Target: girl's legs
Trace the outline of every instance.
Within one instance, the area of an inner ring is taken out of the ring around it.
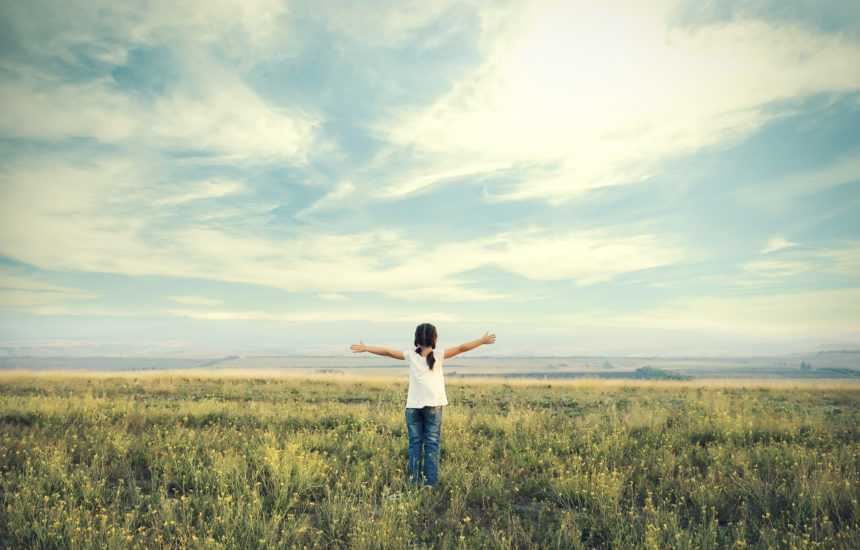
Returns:
[[[406,416],[409,444],[408,474],[411,481],[415,483],[421,483],[421,478],[422,464],[424,441],[423,437],[424,431],[424,420],[423,409],[406,408]]]
[[[409,451],[408,474],[411,481],[435,487],[438,481],[438,465],[441,434],[442,406],[438,407],[425,407],[420,409],[406,408],[406,415],[409,443]]]
[[[425,485],[434,486],[438,483],[438,470],[442,415],[442,406],[436,407],[426,407],[422,410],[424,413],[423,440],[424,444],[424,462],[423,466],[424,480]]]

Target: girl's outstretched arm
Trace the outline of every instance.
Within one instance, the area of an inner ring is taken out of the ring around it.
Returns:
[[[465,343],[455,347],[446,349],[444,354],[445,359],[449,358],[478,347],[484,344],[492,344],[495,342],[496,336],[488,332],[487,331],[483,337],[470,342]]]
[[[365,345],[361,340],[360,343],[352,345],[350,347],[354,353],[369,352],[378,355],[390,357],[396,359],[403,360],[405,359],[402,351],[395,350],[379,347]]]

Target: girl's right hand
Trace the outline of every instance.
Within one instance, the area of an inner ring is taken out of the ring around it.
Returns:
[[[355,353],[359,353],[364,352],[366,351],[366,347],[362,340],[360,343],[351,345],[350,347],[354,354]]]
[[[488,330],[483,337],[482,339],[482,343],[485,344],[492,344],[494,343],[496,339],[496,334],[491,334]]]

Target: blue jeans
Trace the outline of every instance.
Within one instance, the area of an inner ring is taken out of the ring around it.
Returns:
[[[438,468],[442,415],[442,406],[429,407],[419,408],[406,408],[406,417],[409,441],[409,452],[408,473],[410,478],[413,482],[433,486],[438,483]]]

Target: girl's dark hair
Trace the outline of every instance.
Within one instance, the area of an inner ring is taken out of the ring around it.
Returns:
[[[414,344],[416,348],[415,352],[420,354],[420,347],[429,347],[435,350],[437,334],[436,327],[429,323],[424,323],[416,327]],[[435,357],[433,352],[431,351],[426,358],[428,366],[432,371],[435,361]]]

